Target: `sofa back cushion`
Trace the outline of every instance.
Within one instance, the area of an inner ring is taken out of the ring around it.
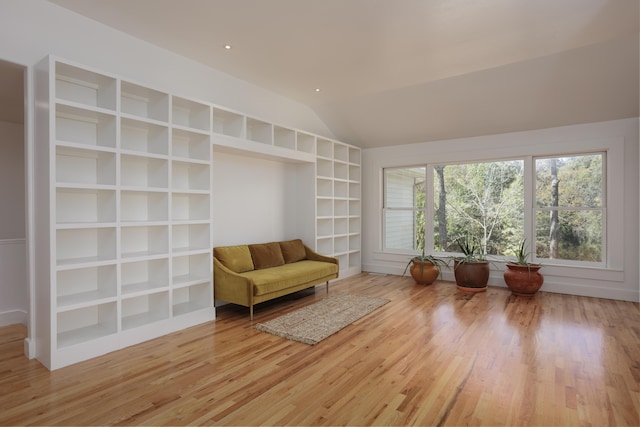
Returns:
[[[299,238],[294,240],[279,242],[283,257],[286,264],[297,262],[306,259],[306,251],[303,243]]]
[[[254,265],[251,253],[247,245],[234,246],[218,247],[214,248],[214,255],[223,265],[236,273],[241,273],[254,270]]]
[[[271,242],[273,243],[255,244],[248,245],[255,269],[261,269],[279,266],[285,264],[284,258],[278,242]]]

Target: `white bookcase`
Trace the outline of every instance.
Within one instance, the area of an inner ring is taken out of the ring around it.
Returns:
[[[178,97],[78,65],[50,57],[38,66],[36,87],[39,109],[36,116],[36,184],[37,260],[36,285],[38,320],[35,330],[36,357],[51,370],[215,318],[212,291],[210,214],[211,192],[211,144],[212,112],[209,104]]]
[[[358,147],[318,137],[316,143],[316,249],[321,253],[339,258],[342,277],[360,273],[361,266],[361,155]]]
[[[37,358],[51,370],[214,319],[211,252],[212,244],[212,157],[219,150],[298,164],[301,179],[289,185],[298,192],[296,233],[319,252],[340,259],[340,278],[361,272],[361,161],[359,148],[256,118],[207,102],[185,98],[50,56],[36,68],[36,136],[35,175],[36,267],[35,302],[38,315],[34,331]]]

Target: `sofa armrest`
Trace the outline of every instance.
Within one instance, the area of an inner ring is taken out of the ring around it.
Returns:
[[[339,265],[339,262],[337,258],[325,256],[318,253],[312,250],[312,249],[305,245],[306,257],[306,259],[314,261],[321,261],[331,263],[335,263],[333,264]]]
[[[234,272],[223,265],[218,259],[214,257],[214,298],[227,302],[241,305],[249,307],[253,305],[253,284],[252,280],[239,274]]]

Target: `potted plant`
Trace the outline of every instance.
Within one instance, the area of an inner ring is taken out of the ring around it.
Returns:
[[[516,254],[516,261],[506,263],[507,270],[503,273],[505,282],[514,295],[530,297],[534,295],[539,290],[543,283],[544,277],[537,271],[541,268],[541,264],[527,262],[529,254],[526,250],[525,241],[523,239]]]
[[[403,277],[409,269],[411,275],[417,284],[430,285],[437,279],[440,273],[440,268],[447,266],[447,263],[443,260],[432,255],[426,255],[423,246],[422,254],[411,258],[405,267],[403,274]]]
[[[454,275],[458,289],[467,292],[481,292],[486,291],[490,272],[489,263],[481,247],[473,240],[467,236],[456,240],[464,256],[454,258]]]

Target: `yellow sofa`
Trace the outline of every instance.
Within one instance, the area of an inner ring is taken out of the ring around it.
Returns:
[[[328,292],[328,281],[338,277],[339,266],[336,258],[320,255],[305,245],[300,239],[286,241],[244,245],[215,247],[213,251],[214,271],[214,299],[248,307],[250,311],[250,319],[253,319],[253,305],[326,282]]]

